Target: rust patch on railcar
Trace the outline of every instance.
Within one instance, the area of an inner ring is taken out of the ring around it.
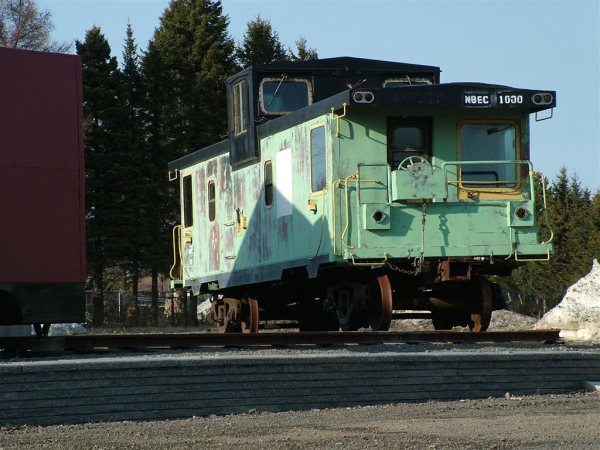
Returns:
[[[231,262],[235,256],[235,248],[234,243],[235,227],[232,223],[234,219],[235,215],[233,203],[232,182],[231,173],[228,156],[223,156],[218,159],[219,163],[219,175],[218,180],[220,191],[220,204],[224,206],[223,217],[224,232],[222,250],[226,259],[224,262],[223,270],[231,270]]]
[[[219,269],[220,259],[220,247],[219,249],[220,236],[219,225],[215,223],[210,226],[209,239],[209,271],[216,271]]]
[[[203,222],[205,217],[207,217],[207,204],[203,201],[204,195],[203,195],[207,179],[205,167],[200,166],[197,172],[196,199],[196,206],[194,206],[198,209],[199,217],[200,221]]]

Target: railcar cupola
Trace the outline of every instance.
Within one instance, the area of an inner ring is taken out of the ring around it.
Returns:
[[[228,129],[230,161],[234,168],[260,161],[259,136],[259,128],[266,123],[300,111],[312,105],[349,89],[359,89],[370,90],[378,88],[438,84],[440,69],[437,67],[346,57],[307,61],[289,62],[252,66],[233,76],[227,81],[228,103]],[[375,97],[363,97],[363,103],[372,103]]]

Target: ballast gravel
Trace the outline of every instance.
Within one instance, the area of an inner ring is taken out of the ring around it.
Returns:
[[[502,398],[442,402],[406,403],[377,406],[276,413],[252,413],[229,416],[214,416],[155,422],[118,422],[63,426],[0,428],[0,450],[57,449],[226,449],[233,448],[274,449],[373,449],[378,448],[444,450],[465,449],[600,449],[600,393],[580,393],[567,395],[533,396],[516,397],[508,393]]]

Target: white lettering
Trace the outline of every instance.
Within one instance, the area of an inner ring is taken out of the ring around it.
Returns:
[[[502,94],[498,96],[499,104],[504,105],[502,104],[513,105],[518,105],[523,104],[524,100],[524,99],[523,95],[517,94]]]
[[[467,105],[482,105],[486,106],[490,104],[490,99],[489,95],[479,94],[480,95],[472,94],[465,94],[464,97],[464,104]]]

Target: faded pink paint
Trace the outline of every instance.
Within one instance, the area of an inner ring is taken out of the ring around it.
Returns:
[[[219,225],[216,223],[210,225],[209,240],[209,271],[215,271],[219,270],[220,266],[220,234]]]

